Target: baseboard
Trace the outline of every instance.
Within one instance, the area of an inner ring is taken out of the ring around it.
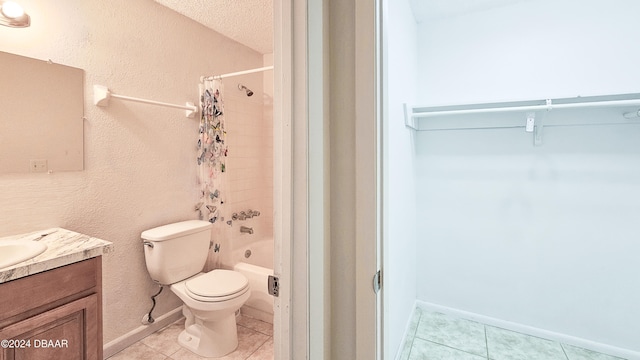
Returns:
[[[417,306],[428,311],[434,311],[453,316],[479,322],[484,324],[501,328],[525,334],[543,338],[582,348],[631,360],[640,360],[640,352],[630,350],[608,345],[564,334],[528,326],[465,311],[417,300],[416,302]]]
[[[179,307],[164,314],[155,319],[154,323],[147,325],[143,325],[115,339],[104,345],[103,349],[104,355],[104,360],[112,356],[151,334],[169,325],[178,320],[182,317],[182,306]]]
[[[397,348],[396,354],[394,358],[396,360],[400,360],[402,356],[404,348],[405,348],[407,340],[409,339],[413,340],[415,333],[408,334],[412,330],[411,328],[413,320],[416,315],[416,310],[418,306],[417,300],[413,306],[410,317],[409,317],[404,329],[403,336],[398,349]],[[415,328],[413,331],[415,332]]]
[[[274,318],[274,314],[272,313],[265,312],[261,310],[251,307],[245,305],[245,306],[241,307],[241,311],[242,315],[244,315],[267,323],[273,324]]]

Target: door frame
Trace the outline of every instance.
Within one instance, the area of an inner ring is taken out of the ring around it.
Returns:
[[[274,298],[274,358],[286,360],[292,359],[293,338],[292,333],[292,304],[293,300],[292,291],[292,203],[293,199],[292,188],[293,177],[292,168],[292,144],[293,138],[291,130],[292,126],[292,52],[293,48],[292,37],[292,10],[291,1],[283,0],[274,0],[274,87],[273,106],[274,184],[273,196],[274,204],[274,274],[280,280],[279,296]]]
[[[274,320],[274,354],[276,359],[330,359],[331,352],[331,328],[331,295],[329,282],[332,269],[330,254],[330,214],[328,203],[331,187],[341,184],[330,184],[329,129],[329,85],[331,81],[329,67],[331,62],[327,50],[330,39],[328,30],[331,16],[328,0],[274,0],[274,229],[275,251],[274,272],[280,279],[280,297],[275,299]],[[352,44],[355,67],[355,84],[346,84],[354,90],[355,129],[355,168],[351,175],[355,181],[355,214],[353,224],[355,231],[355,284],[353,292],[355,299],[355,334],[344,342],[352,345],[358,359],[382,359],[382,292],[375,294],[372,285],[373,276],[380,267],[381,231],[380,115],[381,97],[379,62],[379,31],[380,1],[355,0]]]
[[[274,248],[274,273],[280,280],[279,296],[274,300],[274,358],[284,360],[311,358],[310,353],[311,323],[309,287],[309,212],[309,162],[308,155],[311,151],[307,135],[309,123],[308,84],[307,41],[307,0],[274,0]],[[321,320],[315,328],[323,331],[324,325]]]
[[[382,141],[382,116],[381,31],[381,0],[355,0],[355,98],[356,130],[355,134],[356,148],[356,281],[356,353],[358,359],[383,359],[383,301],[384,285],[377,294],[373,291],[373,276],[379,270],[384,279],[382,264]]]

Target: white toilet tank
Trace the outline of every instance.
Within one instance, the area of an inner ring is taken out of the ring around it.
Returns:
[[[189,220],[165,225],[144,231],[141,235],[144,245],[144,250],[147,269],[152,279],[159,284],[168,285],[181,281],[202,271],[207,260],[211,238],[211,230],[212,224],[206,221],[196,220]]]

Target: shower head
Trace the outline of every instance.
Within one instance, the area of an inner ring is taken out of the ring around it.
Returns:
[[[249,89],[245,86],[241,84],[238,84],[238,88],[239,90],[243,90],[245,91],[247,96],[249,97],[253,95],[254,94],[252,90]]]

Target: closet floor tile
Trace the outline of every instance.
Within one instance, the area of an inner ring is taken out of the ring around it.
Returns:
[[[486,326],[487,336],[487,342],[489,359],[494,360],[529,360],[534,359],[557,360],[568,360],[560,343],[549,340],[523,334],[503,329],[490,326]]]
[[[453,360],[451,359],[460,360],[486,360],[486,355],[485,357],[472,354],[456,349],[417,338],[414,340],[408,360]]]
[[[569,360],[624,360],[624,359],[617,357],[600,353],[585,349],[580,348],[565,344],[561,344]]]
[[[460,350],[473,354],[486,357],[487,353],[486,341],[484,325],[473,321],[453,317],[443,314],[435,312],[425,312],[421,315],[415,337]]]
[[[403,347],[398,350],[398,360],[477,360],[481,359],[496,360],[629,360],[596,352],[538,337],[532,336],[439,313],[426,308],[416,307],[408,325]]]

